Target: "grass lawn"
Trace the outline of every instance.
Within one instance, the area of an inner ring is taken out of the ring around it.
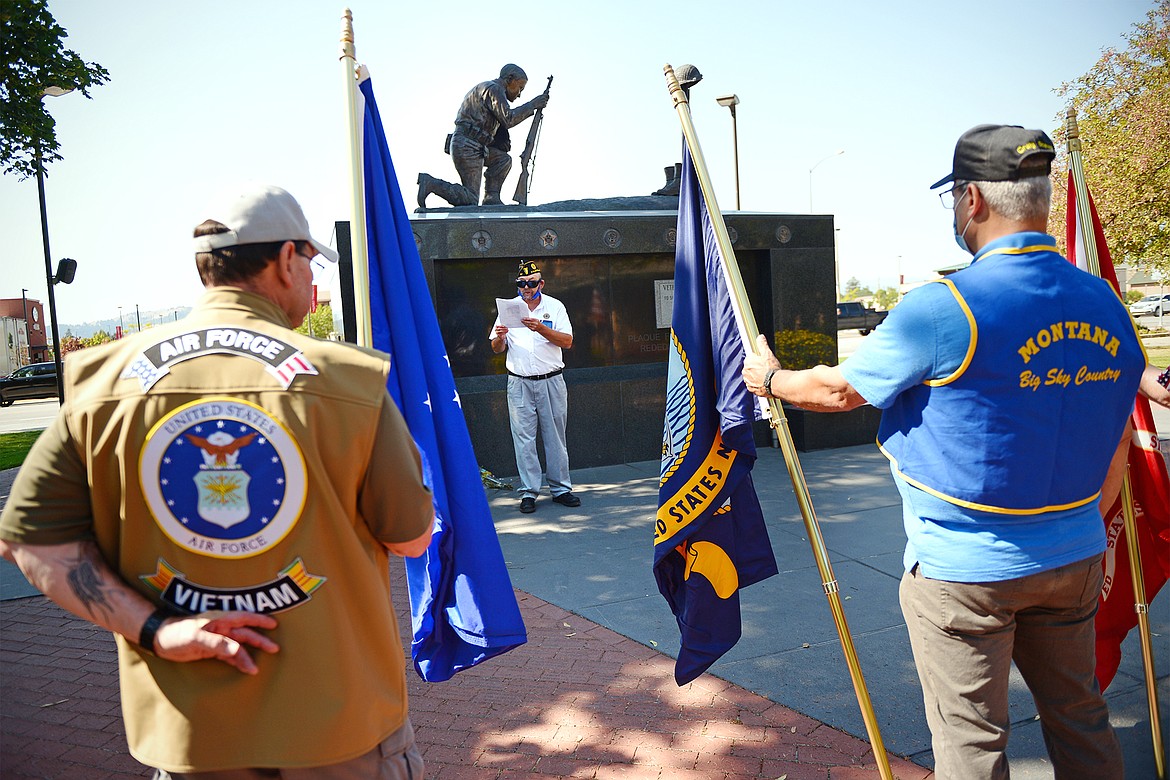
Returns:
[[[17,467],[22,464],[28,451],[39,436],[41,432],[40,430],[23,432],[0,434],[0,470]]]

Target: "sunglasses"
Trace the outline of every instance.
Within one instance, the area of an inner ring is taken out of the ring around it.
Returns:
[[[526,288],[533,289],[538,287],[543,280],[517,280],[516,283],[518,288]]]

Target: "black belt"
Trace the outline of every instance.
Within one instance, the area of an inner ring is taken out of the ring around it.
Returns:
[[[506,372],[510,375],[519,378],[533,380],[543,380],[557,376],[563,373],[563,369],[559,369],[553,372],[541,375],[526,376],[520,375],[510,371]]]

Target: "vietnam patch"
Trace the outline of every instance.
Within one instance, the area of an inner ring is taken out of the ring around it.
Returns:
[[[213,397],[187,404],[172,411],[151,429],[140,453],[139,475],[145,499],[157,524],[174,543],[199,554],[219,558],[238,559],[258,555],[282,540],[298,522],[305,502],[307,479],[303,455],[291,433],[264,409],[251,403],[228,397]]]
[[[156,571],[152,574],[139,576],[141,580],[158,593],[164,602],[183,614],[195,614],[213,610],[254,612],[265,614],[282,612],[304,604],[311,599],[311,594],[325,582],[327,578],[310,574],[301,559],[297,558],[272,580],[243,587],[216,588],[196,583],[162,559],[158,560]]]

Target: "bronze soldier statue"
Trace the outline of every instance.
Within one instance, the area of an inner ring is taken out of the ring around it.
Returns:
[[[501,69],[499,78],[478,84],[466,94],[456,115],[454,132],[448,137],[448,148],[462,184],[454,184],[423,173],[419,173],[417,202],[420,210],[425,210],[426,196],[436,194],[454,206],[478,205],[481,175],[486,181],[483,205],[502,205],[501,189],[511,168],[510,147],[507,129],[522,122],[548,103],[548,96],[546,92],[513,110],[508,105],[520,96],[527,83],[526,73],[516,64],[507,64]]]

